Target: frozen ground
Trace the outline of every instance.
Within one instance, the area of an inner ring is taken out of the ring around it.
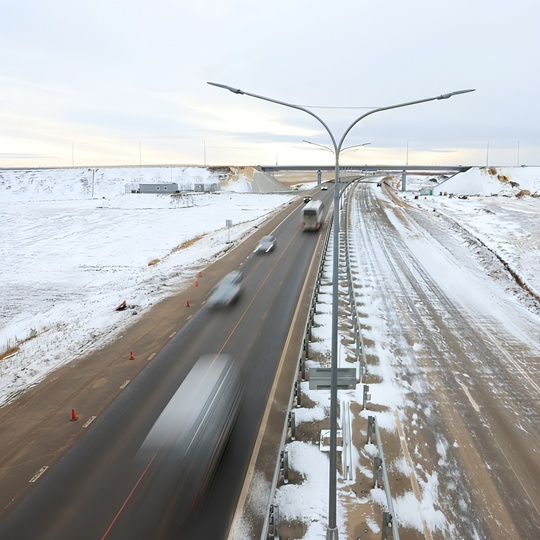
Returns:
[[[220,194],[192,194],[180,197],[125,194],[125,184],[142,180],[169,182],[214,182],[213,173],[205,169],[159,170],[132,169],[103,169],[93,174],[90,169],[15,171],[0,171],[0,284],[0,404],[44,377],[47,373],[113,338],[128,321],[113,310],[123,300],[135,307],[139,318],[150,305],[190,284],[195,273],[219,256],[231,241],[243,239],[277,207],[289,203],[291,194],[249,194],[249,183],[241,179],[228,184]],[[397,193],[410,204],[445,213],[498,254],[535,294],[540,294],[540,198],[533,197],[540,189],[540,168],[519,168],[498,170],[474,169],[441,183],[410,176],[406,194]],[[325,538],[327,491],[325,476],[319,473],[327,456],[298,442],[291,454],[291,465],[299,464],[306,479],[304,487],[287,489],[279,496],[288,502],[291,513],[313,518],[306,539]],[[403,519],[417,524],[418,503],[412,499],[397,501]],[[382,333],[380,316],[373,311],[365,321],[374,336]],[[321,349],[329,348],[330,329],[318,328]],[[388,401],[397,397],[381,389],[376,396],[382,405],[396,406]],[[443,519],[431,505],[430,525],[437,530]],[[433,186],[435,196],[419,196],[420,187]],[[340,528],[346,519],[342,500],[338,511]],[[424,486],[425,503],[429,502],[431,485]],[[322,403],[314,414],[324,414]],[[234,223],[228,230],[226,219]]]
[[[473,255],[467,260],[446,261],[437,255],[440,247],[431,237],[421,235],[407,223],[391,216],[393,223],[434,278],[439,280],[442,288],[465,305],[477,304],[501,320],[501,324],[525,339],[533,339],[539,322],[538,303],[530,300],[540,292],[539,264],[540,260],[540,198],[522,194],[523,189],[537,194],[540,185],[540,169],[496,170],[475,169],[439,184],[441,195],[421,196],[420,189],[439,185],[423,177],[408,177],[408,192],[395,191],[394,195],[404,203],[444,214],[456,222],[465,231],[480,239],[531,292],[521,293],[518,287],[508,288],[508,278],[501,276],[501,265],[486,266],[479,272]],[[381,381],[370,385],[371,401],[374,405],[379,424],[383,431],[396,435],[400,417],[410,404],[406,389],[397,383],[403,375],[394,359],[395,337],[401,323],[384,311],[379,280],[365,268],[352,270],[358,274],[356,281],[362,313],[362,325],[368,329],[364,337],[373,342],[368,351],[379,359],[376,371]],[[303,477],[302,484],[285,484],[279,488],[275,500],[283,520],[304,523],[304,540],[326,539],[328,477],[320,473],[327,456],[315,446],[298,440],[287,444],[290,466]],[[452,508],[452,502],[441,500],[443,489],[439,483],[450,466],[446,458],[447,449],[442,442],[436,449],[440,456],[438,472],[423,471],[416,454],[410,464],[404,457],[390,465],[403,471],[404,476],[412,476],[413,467],[417,467],[418,494],[408,489],[392,498],[399,526],[418,531],[419,537],[458,538],[456,516],[442,512],[441,508]],[[370,533],[380,535],[380,510],[375,512],[376,518],[370,517],[371,500],[386,507],[385,495],[381,489],[373,489],[368,495],[360,496],[350,489],[354,482],[347,481],[338,475],[338,527],[342,535],[347,530],[349,519],[352,524],[365,521]],[[317,313],[314,341],[309,348],[327,357],[330,353],[330,330],[331,292],[329,286],[326,294],[319,294]],[[328,417],[328,392],[310,391],[308,383],[302,383],[302,391],[309,398],[310,406],[295,410],[298,431],[304,423],[316,422]],[[362,385],[354,391],[341,391],[339,399],[362,404]],[[356,474],[372,478],[372,471],[361,466],[359,446],[354,453]],[[352,250],[351,256],[357,261],[365,261],[366,253]],[[420,420],[413,415],[408,427],[416,433]],[[375,196],[385,199],[389,196],[373,185]],[[377,455],[373,445],[366,445],[361,451]],[[399,177],[388,181],[398,189],[402,188]],[[512,186],[498,175],[510,176],[517,185]],[[418,349],[405,347],[414,356],[420,353],[421,345],[417,344]],[[354,221],[353,230],[360,230],[365,224]],[[523,315],[522,306],[530,310],[529,315]]]
[[[444,214],[460,224],[480,240],[494,253],[498,255],[535,295],[540,299],[540,168],[476,168],[456,176],[442,183],[433,190],[434,196],[418,196],[417,200],[410,194],[405,195],[409,203],[433,210]],[[426,182],[417,178],[409,182],[409,189],[415,188],[420,189],[426,186]]]

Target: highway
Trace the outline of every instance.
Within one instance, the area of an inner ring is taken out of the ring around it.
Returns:
[[[266,255],[253,255],[254,240],[248,238],[249,250],[234,249],[221,264],[215,265],[213,280],[232,269],[241,269],[244,275],[244,292],[236,304],[220,310],[194,306],[186,324],[179,328],[157,353],[129,382],[86,428],[63,443],[68,450],[29,487],[19,487],[8,473],[2,474],[0,483],[6,498],[6,486],[13,490],[14,504],[3,502],[3,520],[0,526],[0,538],[53,540],[90,539],[226,538],[258,433],[270,390],[290,332],[293,319],[321,234],[303,233],[300,227],[302,205],[294,205],[294,209],[288,208],[274,231],[277,241],[276,250]],[[243,401],[238,418],[218,471],[204,500],[186,521],[178,521],[178,507],[186,502],[174,498],[174,472],[155,474],[156,469],[136,459],[141,444],[161,412],[198,358],[204,354],[221,352],[232,354],[242,365],[246,383]],[[66,374],[45,383],[46,392],[55,393],[55,384],[66,384]],[[327,211],[334,191],[316,193],[315,198],[324,198]],[[92,381],[79,382],[81,390],[96,384],[96,372]],[[163,484],[163,497],[146,496],[154,492]],[[29,444],[33,443],[31,434],[25,434]],[[48,429],[42,424],[36,434]],[[197,292],[207,297],[210,291]],[[40,402],[35,397],[33,407]],[[294,343],[296,353],[300,344]]]

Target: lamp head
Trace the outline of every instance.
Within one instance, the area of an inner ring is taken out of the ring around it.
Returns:
[[[231,91],[232,93],[239,94],[244,94],[244,92],[242,90],[228,86],[223,84],[211,82],[207,82],[207,84],[221,88]]]
[[[452,92],[445,94],[440,95],[437,99],[439,100],[444,99],[448,99],[453,96],[457,95],[462,94],[473,92],[476,90],[474,89],[467,89],[465,90],[461,90]]]

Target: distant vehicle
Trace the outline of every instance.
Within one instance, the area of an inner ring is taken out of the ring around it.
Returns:
[[[328,190],[328,186],[324,185],[321,187],[321,190],[325,191]]]
[[[267,253],[274,250],[275,244],[275,237],[272,235],[269,235],[262,237],[259,243],[253,252],[257,253]]]
[[[155,509],[162,512],[164,508],[172,508],[182,521],[197,507],[198,501],[203,497],[214,475],[237,418],[242,399],[244,382],[240,366],[234,358],[227,354],[211,354],[200,357],[152,426],[135,459],[148,470],[145,479],[146,488],[140,501],[142,522],[145,518],[145,511]]]
[[[243,275],[241,271],[233,271],[226,275],[214,288],[206,304],[211,307],[221,307],[230,305],[232,303],[237,301],[242,291]]]
[[[305,231],[316,231],[320,229],[322,223],[323,217],[323,212],[324,206],[321,200],[315,200],[307,203],[303,208],[302,216],[303,222],[303,227]]]
[[[312,199],[312,197],[310,196],[305,196],[304,199],[304,203],[307,203],[311,201]]]

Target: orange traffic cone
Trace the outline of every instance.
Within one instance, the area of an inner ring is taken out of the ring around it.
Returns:
[[[77,414],[76,416],[75,411],[76,410],[72,409],[71,414],[71,421],[77,421],[78,419]]]
[[[190,307],[190,303],[188,299],[186,302],[186,307]]]
[[[196,288],[197,287],[199,286],[199,282],[197,280],[195,283]]]
[[[199,272],[198,275],[198,277],[202,277],[202,272]]]
[[[132,351],[130,351],[130,353],[129,360],[133,360],[135,359]]]

